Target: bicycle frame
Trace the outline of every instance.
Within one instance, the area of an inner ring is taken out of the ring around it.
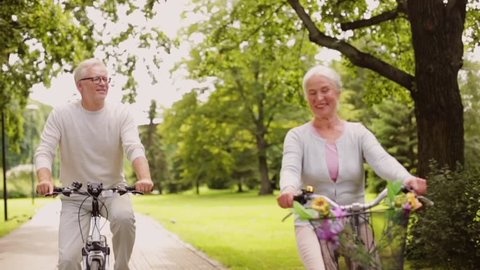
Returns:
[[[141,192],[137,192],[134,187],[121,187],[108,189],[104,189],[102,184],[88,183],[86,192],[81,190],[82,184],[78,182],[74,182],[70,187],[58,188],[54,188],[54,192],[50,195],[62,194],[69,197],[72,194],[79,194],[91,198],[91,205],[92,207],[90,219],[90,228],[88,236],[87,236],[82,249],[82,254],[83,258],[82,260],[83,268],[87,270],[104,270],[109,268],[109,262],[110,248],[107,242],[107,237],[101,233],[100,223],[101,219],[99,196],[104,192],[109,192],[118,193],[119,195],[123,195],[128,192],[136,194],[142,194]]]
[[[98,198],[101,193],[103,189],[101,184],[94,185],[90,183],[87,188],[87,193],[91,196],[92,200],[92,208],[90,224],[90,232],[86,240],[85,245],[82,250],[83,260],[86,269],[90,270],[93,263],[91,262],[97,261],[100,269],[108,269],[110,250],[107,241],[106,236],[101,234],[99,223],[101,218],[100,211],[99,202]]]

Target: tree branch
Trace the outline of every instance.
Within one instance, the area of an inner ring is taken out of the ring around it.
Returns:
[[[368,19],[364,19],[352,22],[341,23],[341,28],[343,31],[352,30],[379,24],[397,18],[399,13],[397,8],[394,10],[388,11],[376,16],[372,17]]]
[[[309,32],[309,37],[312,42],[320,46],[339,51],[341,53],[352,62],[356,66],[369,69],[390,80],[391,80],[404,87],[410,91],[414,91],[414,77],[411,75],[367,53],[362,52],[348,43],[343,41],[326,35],[318,29],[312,20],[298,0],[287,0],[299,17]]]

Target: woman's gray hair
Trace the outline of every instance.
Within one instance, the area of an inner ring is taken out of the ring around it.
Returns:
[[[342,83],[340,75],[334,70],[328,67],[320,65],[317,65],[308,70],[304,76],[302,85],[303,87],[305,98],[307,95],[307,91],[306,87],[307,81],[315,75],[320,75],[325,77],[332,81],[335,85],[338,91],[340,92],[342,88]]]
[[[95,58],[89,58],[91,59],[87,59],[78,64],[74,71],[74,79],[76,83],[85,76],[86,71],[92,67],[97,66],[99,66],[106,67],[104,63],[100,60]]]

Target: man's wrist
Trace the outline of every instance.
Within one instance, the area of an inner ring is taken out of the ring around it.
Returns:
[[[39,179],[38,183],[39,181],[39,183],[48,182],[52,183],[53,181],[50,179]]]

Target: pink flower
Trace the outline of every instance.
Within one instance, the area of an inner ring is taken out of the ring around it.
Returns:
[[[408,218],[410,214],[410,213],[412,210],[412,205],[408,202],[404,204],[403,207],[405,217],[407,217]]]
[[[322,221],[321,225],[315,228],[315,231],[317,236],[320,240],[324,240],[332,244],[334,249],[338,248],[340,244],[339,238],[339,234],[343,229],[344,227],[342,223],[337,221],[334,221],[330,219],[326,219]]]
[[[346,211],[339,207],[333,209],[334,216],[337,218],[342,218],[346,217],[347,213]]]

